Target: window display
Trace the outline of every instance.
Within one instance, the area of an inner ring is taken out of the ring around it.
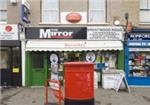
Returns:
[[[138,51],[139,52],[135,51],[130,51],[129,54],[129,62],[128,60],[129,68],[129,76],[134,77],[150,77],[150,52]]]
[[[102,56],[102,62],[105,63],[105,69],[107,70],[112,69],[116,69],[117,57],[117,52],[105,52],[103,56],[102,54],[103,58]]]
[[[8,59],[9,56],[8,55],[8,50],[6,49],[0,49],[0,69],[5,69],[9,68],[8,61],[9,57]]]

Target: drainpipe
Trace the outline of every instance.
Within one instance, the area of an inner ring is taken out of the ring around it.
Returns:
[[[21,57],[22,57],[21,61],[22,65],[21,63],[22,69],[22,86],[25,86],[25,33],[24,29],[25,31],[23,24],[19,23],[18,22],[19,31],[21,43]]]
[[[25,40],[24,40],[22,42],[21,40],[21,45],[22,59],[22,86],[25,86]]]

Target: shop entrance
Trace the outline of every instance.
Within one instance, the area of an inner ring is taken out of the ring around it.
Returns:
[[[71,62],[86,61],[86,55],[89,51],[71,51],[73,52],[67,51],[58,51],[54,52],[46,51],[48,52],[40,51],[35,51],[31,52],[26,52],[26,85],[29,86],[44,86],[45,79],[46,80],[51,78],[51,72],[52,68],[51,67],[51,63],[50,59],[51,57],[50,55],[54,53],[58,55],[58,61],[59,67],[58,65],[59,76],[59,80],[60,78],[62,85],[63,83],[64,77],[63,79],[64,73],[63,69],[64,65],[64,62]],[[118,55],[118,51],[91,51],[91,52],[95,53],[95,58],[96,56],[94,63],[95,63],[94,68],[94,70],[98,76],[97,77],[97,82],[98,82],[100,86],[102,81],[100,74],[102,74],[103,73],[99,73],[103,70],[105,71],[106,70],[116,69],[120,66],[116,66],[121,63],[121,60],[117,61],[118,59],[117,60]]]
[[[1,82],[1,86],[21,86],[22,82],[20,81],[22,81],[21,72],[21,64],[20,47],[1,47],[0,52],[0,66]]]
[[[32,76],[31,75],[32,80],[31,84],[33,85],[31,86],[43,86],[46,79],[46,73],[47,67],[47,63],[45,59],[45,54],[40,52],[32,52],[31,55],[31,69],[32,67],[31,71],[32,70],[31,74]]]

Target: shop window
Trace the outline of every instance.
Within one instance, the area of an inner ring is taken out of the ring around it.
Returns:
[[[145,77],[150,76],[150,52],[145,52],[147,51],[143,52],[145,51],[130,51],[129,54],[129,59],[128,63],[129,67],[129,76],[134,77]],[[130,50],[132,50],[131,47]]]
[[[106,21],[106,0],[89,0],[89,14],[88,19],[89,23],[105,23]]]
[[[19,52],[19,47],[14,47],[13,50],[13,60],[12,58],[13,62],[13,68],[18,68],[20,63],[19,64],[20,61],[19,60],[20,52],[19,54],[20,50]]]
[[[140,0],[140,22],[145,23],[150,23],[150,0]]]
[[[9,68],[8,59],[9,61],[8,56],[8,49],[6,48],[2,48],[0,51],[0,69],[8,69]]]
[[[7,0],[0,0],[0,22],[7,22]]]
[[[32,67],[35,68],[43,68],[44,65],[43,58],[44,55],[42,53],[34,52],[32,54]]]
[[[82,53],[84,52],[65,52],[64,55],[64,61],[67,62],[79,61],[83,61]]]
[[[58,23],[59,21],[59,0],[42,0],[42,10],[41,11],[42,13],[41,16],[42,14],[41,19],[42,23]]]
[[[113,51],[115,52],[112,51],[110,52],[105,51],[107,52],[103,51],[105,52],[102,52],[101,57],[101,62],[104,63],[106,71],[107,70],[112,69],[116,69],[117,57],[117,52]]]

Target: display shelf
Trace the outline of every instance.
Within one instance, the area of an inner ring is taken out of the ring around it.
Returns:
[[[150,77],[150,54],[146,52],[134,53],[136,52],[130,52],[128,62],[129,72],[128,76],[129,74],[129,77],[143,77],[141,78],[146,77]]]
[[[145,64],[143,65],[128,65],[131,66],[150,66],[150,65]]]
[[[136,78],[140,77],[143,78],[147,78],[147,76],[128,76],[131,77],[138,77]]]
[[[129,76],[132,77],[150,77],[150,73],[149,75],[150,71],[150,70],[130,70],[129,72]]]
[[[129,76],[130,77],[138,77],[136,78],[140,77],[142,78],[146,77],[144,78],[150,77],[150,59],[149,54],[147,54],[142,52],[140,53],[133,53],[135,54],[131,53],[129,56],[128,64],[129,70],[128,68],[129,72],[128,74]]]
[[[128,71],[148,71],[150,70],[145,70],[137,69],[133,69]]]
[[[131,68],[133,69],[128,69],[131,70],[147,70],[143,68]]]

